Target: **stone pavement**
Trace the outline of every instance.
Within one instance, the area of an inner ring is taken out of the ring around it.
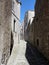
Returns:
[[[14,44],[13,48],[12,53],[8,61],[7,65],[49,65],[49,63],[47,59],[37,50],[38,49],[32,46],[32,45],[28,43],[23,40],[20,40],[20,41],[19,45],[16,41],[17,44]]]
[[[19,44],[15,44],[13,47],[12,53],[8,61],[7,65],[29,65],[27,59],[25,58],[26,46],[26,42],[22,40],[21,39]]]

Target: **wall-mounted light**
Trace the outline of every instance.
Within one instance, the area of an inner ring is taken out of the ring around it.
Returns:
[[[15,1],[21,4],[19,5],[21,5],[23,4],[19,1],[21,0],[17,0]]]

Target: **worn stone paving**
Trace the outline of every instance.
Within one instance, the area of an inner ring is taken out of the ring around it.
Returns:
[[[13,47],[12,53],[8,61],[7,65],[49,65],[49,63],[47,59],[37,50],[38,49],[32,46],[32,45],[28,43],[23,40],[20,40],[20,41],[19,45],[18,42],[15,43]],[[16,43],[17,43],[17,44],[16,45]]]
[[[26,48],[26,42],[22,40],[20,40],[20,43],[15,45],[14,46],[12,52],[11,57],[10,57],[8,62],[7,65],[29,65],[29,64],[25,56]]]

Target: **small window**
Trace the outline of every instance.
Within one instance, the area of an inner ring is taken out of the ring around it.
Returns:
[[[16,20],[14,18],[14,26],[13,30],[15,33],[15,24]]]
[[[38,21],[38,17],[37,16],[36,21]]]
[[[37,46],[39,46],[39,39],[37,39]]]

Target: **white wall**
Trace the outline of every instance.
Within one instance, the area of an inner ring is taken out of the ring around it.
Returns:
[[[34,18],[35,14],[35,12],[33,11],[28,11],[25,13],[24,24],[25,30],[26,30],[30,19],[30,24],[31,24]]]
[[[20,3],[19,2],[16,2],[16,0],[13,0],[14,3],[13,11],[14,15],[12,14],[12,31],[14,36],[14,44],[15,44],[15,39],[17,44],[17,40],[19,42],[20,39]],[[14,19],[16,22],[15,22],[15,31],[14,31]],[[15,15],[15,16],[14,16]]]
[[[31,24],[34,18],[35,14],[35,12],[33,11],[28,11],[28,22],[29,24],[29,20],[30,20],[30,24]],[[27,24],[27,25],[28,25],[28,24]]]
[[[13,12],[16,15],[16,17],[14,15],[12,15],[12,31],[13,31],[13,27],[14,27],[14,19],[15,19],[16,23],[15,23],[15,32],[18,32],[19,33],[19,26],[20,26],[20,23],[19,23],[20,21],[19,20],[20,20],[20,3],[16,2],[16,0],[13,0],[14,3],[14,8],[13,8],[14,11]],[[18,17],[16,18],[16,17]],[[19,18],[17,19],[17,18]]]

